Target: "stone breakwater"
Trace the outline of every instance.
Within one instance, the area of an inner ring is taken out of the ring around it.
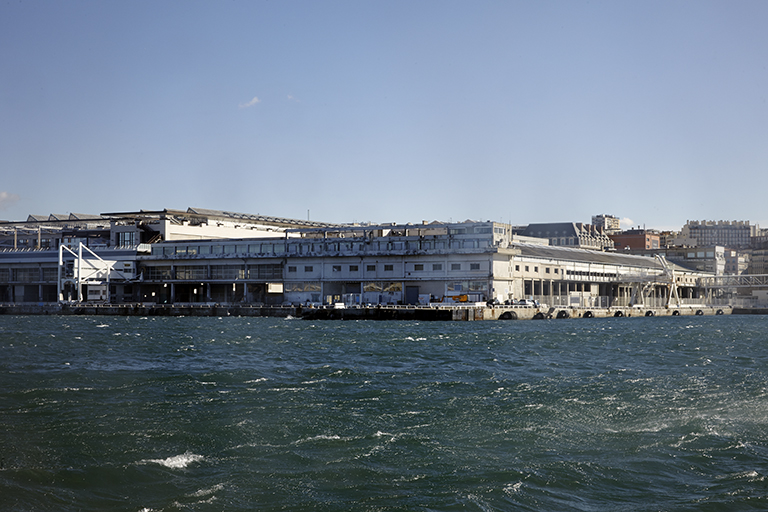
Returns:
[[[767,314],[767,310],[734,309],[727,306],[694,306],[661,308],[637,307],[615,307],[611,308],[503,306],[469,305],[436,306],[382,306],[337,308],[331,307],[275,306],[205,304],[201,305],[181,305],[133,304],[115,305],[93,304],[7,304],[0,306],[0,314],[13,315],[94,315],[117,316],[174,316],[220,317],[227,316],[258,317],[292,317],[313,320],[397,320],[452,321],[522,320],[630,317],[683,316],[744,314]]]

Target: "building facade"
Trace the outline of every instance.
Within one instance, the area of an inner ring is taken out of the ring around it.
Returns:
[[[547,239],[550,245],[602,251],[614,249],[614,243],[602,227],[589,224],[570,222],[562,223],[540,223],[528,225],[521,234],[525,236]]]
[[[621,232],[620,219],[612,215],[601,214],[601,215],[592,216],[592,225],[596,226],[603,229],[605,233],[609,235],[616,234]]]
[[[612,234],[608,235],[614,243],[614,247],[617,251],[630,250],[660,249],[661,245],[660,235],[655,230],[637,229],[631,230],[627,230],[617,234]]]
[[[87,226],[67,240],[58,220],[35,220],[37,228],[26,223],[32,237],[49,229],[54,235],[50,244],[0,250],[0,302],[29,303],[65,301],[87,301],[117,303],[207,304],[402,304],[507,301],[532,297],[550,305],[624,306],[636,300],[638,289],[661,304],[670,296],[670,268],[656,258],[583,249],[595,245],[577,237],[588,232],[573,228],[574,244],[548,245],[548,239],[520,237],[509,224],[493,222],[429,223],[397,225],[334,225],[196,209],[187,211],[165,210],[105,214],[97,226]],[[677,268],[673,278],[684,299],[696,300],[698,271]],[[16,226],[3,232],[9,244],[20,229]]]
[[[681,239],[693,241],[692,245],[699,247],[708,247],[718,245],[730,248],[745,248],[750,247],[753,237],[757,235],[759,231],[759,227],[751,224],[747,221],[691,221],[689,220],[681,231]]]

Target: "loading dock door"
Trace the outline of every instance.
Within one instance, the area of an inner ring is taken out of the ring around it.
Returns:
[[[406,304],[419,304],[419,286],[405,286],[405,300]]]

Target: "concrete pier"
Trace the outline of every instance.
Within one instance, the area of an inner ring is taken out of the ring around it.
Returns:
[[[692,306],[661,308],[639,307],[590,308],[576,307],[489,306],[483,305],[395,306],[350,307],[346,308],[287,306],[213,305],[180,305],[134,304],[116,305],[94,304],[0,304],[0,314],[13,315],[89,315],[112,316],[185,316],[208,317],[236,316],[255,317],[293,317],[311,320],[398,320],[453,321],[524,320],[555,319],[578,319],[622,317],[690,316],[705,315],[764,314],[768,311],[736,310],[727,306]]]

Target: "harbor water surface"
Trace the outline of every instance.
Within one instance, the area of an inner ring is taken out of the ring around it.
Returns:
[[[515,322],[319,322],[272,318],[40,317],[0,316],[0,510],[17,511],[307,511],[672,510],[766,510],[768,499],[768,317],[754,316],[583,319]]]

